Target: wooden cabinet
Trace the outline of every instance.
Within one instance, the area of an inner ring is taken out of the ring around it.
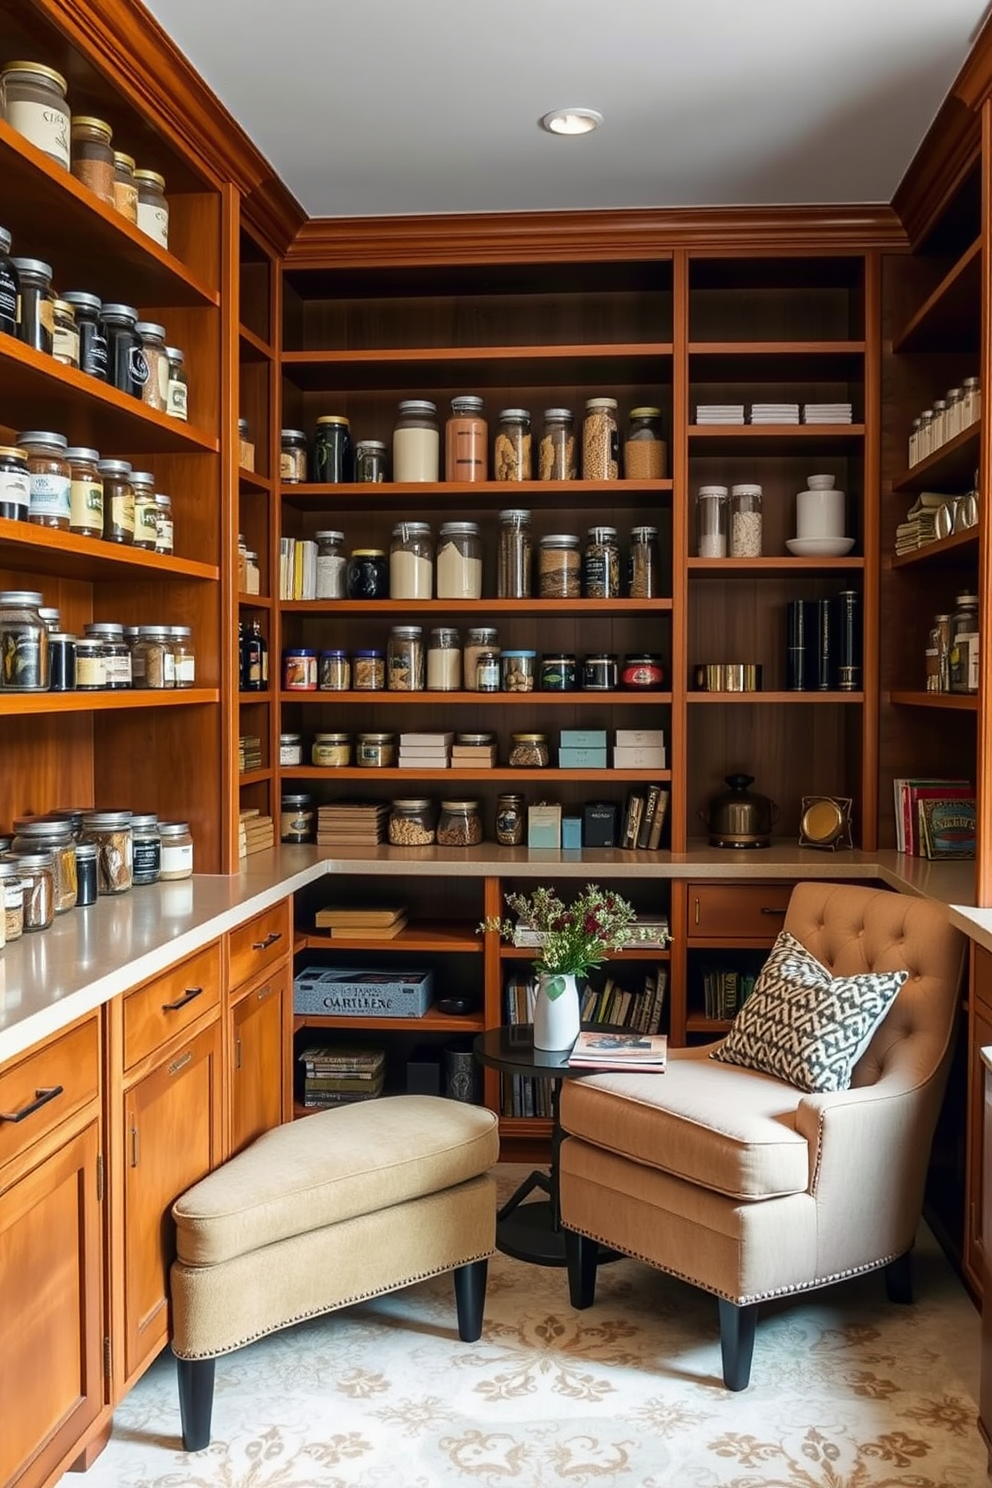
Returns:
[[[293,988],[292,949],[292,902],[287,899],[260,913],[228,935],[228,1009],[229,1153],[236,1152],[264,1131],[293,1116],[292,1066]]]
[[[676,949],[682,993],[673,999],[671,1036],[676,1043],[716,1038],[725,1033],[747,995],[784,921],[794,882],[723,883],[709,880],[688,882],[675,896],[677,904],[685,904],[685,917],[675,933],[684,943]]]
[[[984,1242],[988,1229],[986,1193],[990,1187],[987,1177],[987,1168],[992,1149],[989,1145],[986,1115],[988,1074],[982,1059],[982,1050],[992,1048],[992,954],[974,944],[971,949],[967,1035],[967,1101],[966,1124],[967,1139],[963,1263],[969,1283],[976,1295],[982,1295],[987,1285],[988,1249]]]

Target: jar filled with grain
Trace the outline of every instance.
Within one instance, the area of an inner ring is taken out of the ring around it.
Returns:
[[[639,526],[631,529],[628,559],[628,594],[631,599],[658,598],[661,592],[660,555],[658,540],[658,528],[653,526]]]
[[[280,477],[282,484],[294,484],[307,482],[307,439],[304,431],[297,429],[282,429],[281,434]]]
[[[462,684],[462,654],[458,630],[450,627],[432,628],[426,663],[426,685],[428,690],[443,691],[459,691]]]
[[[175,687],[175,671],[171,640],[166,627],[142,626],[139,630],[138,638],[131,649],[132,686],[136,689],[160,690]]]
[[[530,480],[532,476],[532,440],[529,410],[518,408],[506,408],[499,413],[499,425],[494,444],[495,480],[502,482],[516,482]]]
[[[105,203],[114,206],[114,153],[111,147],[112,130],[109,124],[98,118],[87,116],[73,116],[71,120],[71,173]]]
[[[586,401],[582,435],[582,478],[586,480],[616,480],[619,475],[619,434],[617,418],[617,399],[608,397],[596,397]]]
[[[532,554],[531,511],[522,509],[507,509],[499,512],[497,591],[498,598],[526,598],[531,596],[531,564]]]
[[[339,768],[348,767],[351,762],[352,743],[350,734],[339,732],[315,733],[311,748],[311,763],[317,768]]]
[[[377,691],[385,689],[385,658],[382,650],[373,648],[358,648],[352,654],[352,684],[355,691]]]
[[[393,437],[393,480],[398,483],[438,482],[439,477],[439,458],[440,440],[436,404],[427,400],[405,400],[400,402]]]
[[[328,691],[348,691],[351,686],[351,664],[347,652],[341,648],[330,648],[321,651],[318,660],[318,689]]]
[[[3,916],[6,943],[20,938],[23,933],[24,886],[19,876],[16,862],[3,856],[0,860],[0,912]]]
[[[165,341],[165,327],[157,323],[138,320],[135,325],[135,330],[141,341],[141,350],[149,373],[141,389],[141,398],[145,405],[164,413],[168,410],[169,374],[169,361]]]
[[[602,599],[618,598],[620,593],[620,559],[616,528],[596,525],[588,530],[582,565],[582,593],[585,598]]]
[[[421,521],[399,523],[392,530],[389,554],[389,594],[392,599],[430,599],[433,593],[434,571],[434,545],[430,524]]]
[[[451,414],[445,425],[445,480],[450,481],[479,482],[488,480],[488,428],[484,413],[484,399],[474,395],[462,395],[451,399]]]
[[[425,666],[421,626],[393,626],[389,638],[387,656],[387,689],[394,691],[418,691],[425,687]]]
[[[28,932],[48,929],[53,922],[55,911],[55,869],[53,853],[44,851],[6,854],[8,859],[14,864],[23,888],[23,931]]]
[[[406,846],[424,846],[433,844],[436,839],[435,815],[432,803],[427,798],[397,798],[392,801],[388,824],[388,839],[391,845]]]
[[[667,445],[663,437],[660,408],[646,406],[632,409],[629,415],[629,422],[624,447],[624,478],[631,480],[651,480],[664,478],[666,473]]]
[[[734,485],[730,492],[730,532],[729,536],[730,556],[737,558],[759,557],[762,553],[762,487],[758,484],[743,483]]]
[[[468,629],[462,657],[463,689],[473,691],[478,690],[477,665],[479,655],[484,651],[492,653],[498,657],[500,649],[497,643],[498,631],[493,627],[472,627]]]
[[[547,767],[550,761],[550,753],[547,735],[540,733],[515,733],[511,736],[511,745],[508,757],[508,766],[515,768],[525,768],[538,769]]]
[[[80,841],[95,843],[98,849],[97,866],[99,895],[112,895],[128,891],[132,886],[133,862],[133,838],[131,813],[127,811],[96,811],[83,814]]]
[[[704,485],[699,488],[696,499],[697,555],[702,558],[725,558],[728,551],[728,487],[721,485]]]
[[[581,557],[579,536],[571,534],[548,534],[540,540],[538,565],[540,597],[573,599],[581,597]]]
[[[437,844],[443,846],[465,847],[479,844],[484,839],[478,800],[441,800],[437,831]]]
[[[527,649],[505,649],[501,655],[501,683],[503,691],[517,693],[534,691],[535,686],[537,655],[536,651]]]
[[[36,853],[50,853],[53,860],[54,914],[61,914],[75,908],[77,893],[75,845],[70,822],[40,817],[15,818],[13,823],[14,835],[10,850],[11,854],[17,856]]]
[[[538,478],[543,481],[575,480],[577,473],[577,463],[573,412],[566,408],[552,408],[545,411],[543,429],[539,447]]]
[[[441,599],[477,599],[482,597],[482,548],[478,523],[455,521],[441,525],[437,547],[436,570],[436,598]]]

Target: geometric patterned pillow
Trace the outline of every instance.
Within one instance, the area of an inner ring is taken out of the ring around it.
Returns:
[[[781,931],[752,990],[722,1045],[710,1057],[773,1075],[805,1091],[840,1091],[849,1088],[852,1070],[909,975],[908,971],[868,973],[847,977],[834,977],[789,932]]]

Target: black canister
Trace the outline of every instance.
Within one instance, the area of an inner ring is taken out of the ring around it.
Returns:
[[[6,228],[0,227],[0,331],[12,336],[17,335],[17,311],[19,290],[18,275],[10,256],[11,234]]]
[[[74,691],[76,686],[75,649],[76,637],[70,633],[54,632],[49,635],[50,680],[50,690],[59,692]]]
[[[612,653],[589,654],[583,659],[582,686],[584,690],[612,691],[618,688],[619,662],[618,654]]]
[[[62,299],[74,308],[76,320],[76,326],[79,336],[79,369],[100,380],[106,382],[108,371],[108,352],[107,341],[100,319],[102,307],[100,299],[95,295],[82,291],[68,291],[62,295]]]
[[[76,907],[85,907],[95,904],[98,896],[98,873],[97,868],[98,848],[96,843],[87,842],[75,844],[77,893]]]
[[[787,603],[786,631],[786,690],[803,691],[807,686],[807,617],[805,601],[799,600]]]
[[[353,478],[353,461],[349,418],[337,415],[326,415],[317,419],[314,449],[314,480],[319,483],[335,483],[350,482]]]
[[[51,284],[53,271],[49,264],[32,258],[13,258],[11,262],[18,277],[20,304],[18,336],[23,343],[50,355],[53,349],[54,315],[54,295]]]
[[[576,658],[574,654],[556,653],[542,655],[540,671],[540,688],[544,691],[561,692],[575,690],[577,685]]]
[[[808,602],[813,612],[813,626],[808,638],[813,648],[811,685],[818,691],[830,691],[833,685],[833,669],[834,665],[832,636],[833,602],[829,599],[820,599]]]
[[[837,663],[837,686],[840,691],[858,691],[861,686],[861,642],[860,597],[857,591],[841,591],[836,599],[837,631],[836,659]]]
[[[347,590],[349,599],[382,599],[389,597],[389,585],[388,564],[385,551],[378,549],[355,549],[349,557],[347,571]]]
[[[143,354],[141,338],[136,331],[137,311],[134,307],[116,303],[102,305],[102,321],[107,340],[108,362],[108,380],[118,390],[140,399],[144,385],[148,378],[148,366]]]

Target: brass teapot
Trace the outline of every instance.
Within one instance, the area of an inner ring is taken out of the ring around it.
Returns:
[[[710,845],[730,849],[764,848],[771,846],[771,831],[780,814],[778,807],[771,799],[759,793],[752,793],[749,789],[755,777],[742,773],[728,775],[725,780],[729,789],[713,797],[706,812],[699,811],[700,818],[707,824]]]

